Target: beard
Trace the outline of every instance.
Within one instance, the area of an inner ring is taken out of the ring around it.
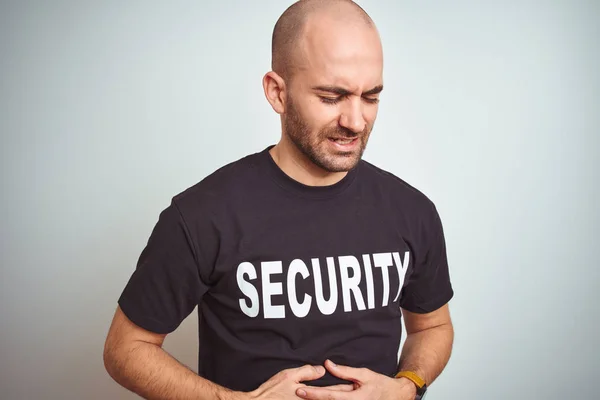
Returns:
[[[361,159],[366,148],[367,143],[372,127],[367,125],[363,131],[356,133],[348,129],[338,125],[334,127],[329,127],[323,128],[316,132],[311,131],[310,127],[301,116],[294,104],[290,96],[287,97],[288,109],[284,116],[283,123],[284,132],[301,153],[314,164],[320,168],[328,172],[346,172],[354,168]],[[345,151],[333,149],[330,142],[330,137],[345,138],[355,138],[359,141],[357,149],[352,151]]]

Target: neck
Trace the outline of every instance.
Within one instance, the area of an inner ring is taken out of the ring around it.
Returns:
[[[282,138],[278,144],[269,151],[273,159],[279,168],[287,175],[291,178],[307,186],[327,186],[332,185],[338,182],[346,176],[347,172],[331,172],[324,170],[316,165],[309,159],[290,141]]]

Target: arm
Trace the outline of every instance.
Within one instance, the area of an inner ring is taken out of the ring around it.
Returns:
[[[437,378],[445,367],[450,358],[454,336],[454,331],[450,316],[448,303],[437,310],[424,314],[413,313],[402,309],[407,333],[407,337],[400,356],[400,370],[408,370],[414,372],[425,380],[428,386]]]
[[[185,400],[189,399],[202,400],[261,400],[265,399],[296,400],[295,390],[306,386],[303,382],[319,379],[325,374],[325,369],[321,366],[306,365],[301,367],[284,370],[273,376],[257,389],[247,393],[233,391],[202,378],[179,362],[161,348],[166,335],[153,333],[137,326],[127,318],[120,308],[117,309],[106,340],[104,352],[104,364],[110,376],[119,384],[146,399],[153,400]],[[352,386],[340,385],[335,389],[341,392],[352,390]]]
[[[424,379],[428,386],[439,375],[447,363],[450,356],[454,333],[447,304],[437,310],[426,314],[419,314],[403,310],[407,333],[407,337],[400,358],[400,370],[409,370],[418,374]],[[300,397],[311,400],[367,400],[374,399],[397,400],[411,400],[415,398],[417,391],[413,382],[406,378],[397,379],[382,375],[364,368],[354,368],[346,366],[338,366],[328,360],[324,365],[330,373],[340,378],[354,382],[355,390],[349,393],[332,390],[327,388],[307,387],[299,388],[296,393]]]
[[[120,308],[117,309],[105,343],[104,354],[104,362],[106,370],[115,381],[124,387],[147,399],[157,400],[162,399],[221,399],[230,400],[241,394],[222,387],[202,378],[179,362],[161,348],[166,335],[153,333],[137,326],[127,318]]]

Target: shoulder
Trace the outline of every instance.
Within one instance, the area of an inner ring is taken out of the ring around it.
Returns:
[[[421,191],[414,186],[392,173],[374,165],[366,160],[361,160],[361,174],[368,185],[372,185],[380,192],[386,194],[389,200],[397,204],[402,204],[402,207],[412,212],[430,213],[432,209],[435,209],[435,205],[431,199]]]
[[[182,213],[186,213],[186,211],[197,210],[200,206],[204,211],[209,211],[227,202],[233,197],[238,197],[244,194],[252,184],[253,179],[260,175],[257,171],[260,153],[253,153],[223,166],[204,178],[200,181],[173,197],[173,202]]]
[[[442,223],[436,205],[430,198],[417,188],[390,172],[384,170],[366,161],[362,161],[362,169],[361,173],[365,178],[370,191],[375,191],[382,194],[378,200],[383,202],[385,212],[394,217],[403,225],[407,227],[417,242],[426,245],[433,240],[438,240],[443,233]]]

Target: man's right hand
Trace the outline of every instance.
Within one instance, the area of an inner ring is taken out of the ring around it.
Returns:
[[[324,367],[319,365],[314,366],[310,365],[306,365],[301,367],[297,368],[283,370],[272,377],[255,390],[245,394],[250,396],[245,399],[258,400],[283,400],[292,399],[296,400],[301,399],[295,394],[298,388],[306,386],[303,382],[315,380],[320,378],[324,375],[326,371]],[[351,385],[337,385],[336,390],[353,390]]]

